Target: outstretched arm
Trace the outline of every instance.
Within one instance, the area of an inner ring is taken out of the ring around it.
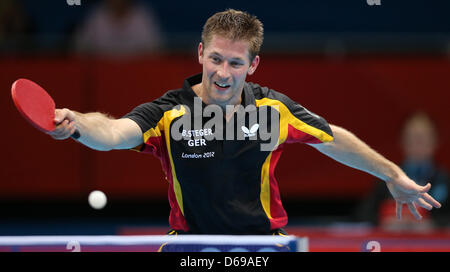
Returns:
[[[80,113],[66,109],[57,109],[55,112],[55,122],[57,125],[55,130],[49,133],[54,139],[63,140],[69,138],[77,129],[82,136],[76,140],[93,149],[103,151],[108,151],[114,149],[127,149],[135,147],[143,143],[142,133],[140,128],[135,122],[130,119],[115,119],[101,113]]]
[[[421,219],[421,215],[417,211],[416,204],[428,210],[441,207],[440,203],[435,200],[427,193],[432,185],[428,184],[424,186],[419,186],[412,180],[396,165],[382,156],[350,132],[338,126],[331,125],[334,141],[321,144],[309,144],[322,153],[345,165],[364,171],[377,177],[385,181],[389,190],[396,201],[396,210],[397,218],[401,218],[402,205],[406,203],[410,211],[417,219]]]

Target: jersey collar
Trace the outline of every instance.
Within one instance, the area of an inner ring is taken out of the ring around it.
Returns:
[[[191,87],[202,82],[202,73],[200,73],[189,77],[184,80],[183,89],[189,93],[189,95],[193,98],[198,96],[196,94]],[[241,105],[245,107],[249,105],[256,105],[255,98],[250,85],[246,82],[245,82],[242,94]]]

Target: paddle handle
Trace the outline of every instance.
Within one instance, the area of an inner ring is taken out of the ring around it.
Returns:
[[[77,129],[71,136],[73,139],[78,139],[81,135]]]

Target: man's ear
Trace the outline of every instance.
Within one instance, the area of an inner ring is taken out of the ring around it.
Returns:
[[[256,70],[259,64],[260,60],[260,58],[258,54],[257,56],[255,56],[250,65],[249,69],[247,73],[249,74],[247,75],[252,75]]]
[[[203,64],[203,50],[204,50],[202,42],[200,42],[198,46],[198,55],[199,63],[202,64]]]

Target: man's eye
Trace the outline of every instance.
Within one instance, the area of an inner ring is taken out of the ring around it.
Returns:
[[[236,62],[231,62],[230,65],[234,67],[239,67],[243,64]]]
[[[215,63],[219,63],[220,62],[220,58],[216,57],[211,57],[212,61]]]

